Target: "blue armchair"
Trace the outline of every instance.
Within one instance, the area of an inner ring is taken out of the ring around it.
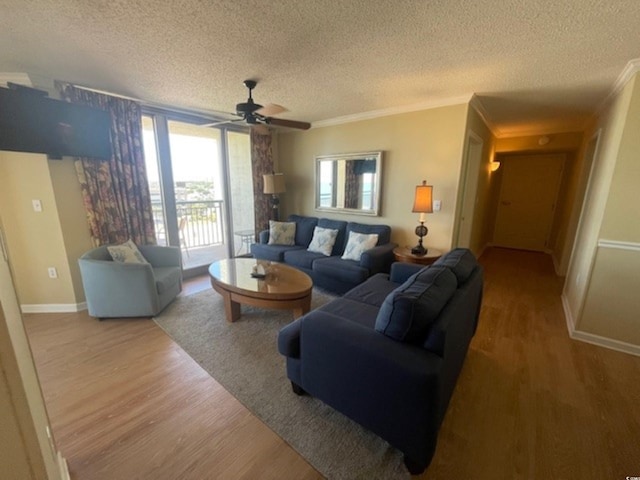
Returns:
[[[84,254],[79,260],[79,265],[87,304],[90,315],[97,318],[153,316],[165,308],[182,290],[182,278],[181,255],[179,248],[147,245],[137,247],[149,263],[129,263],[113,262],[106,246],[98,247]]]

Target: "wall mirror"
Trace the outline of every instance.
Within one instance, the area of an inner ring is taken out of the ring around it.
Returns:
[[[380,194],[382,167],[382,151],[359,153],[316,156],[316,210],[325,211],[331,211],[376,216],[380,214]]]

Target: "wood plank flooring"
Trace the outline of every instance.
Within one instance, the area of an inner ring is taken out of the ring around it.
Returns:
[[[489,249],[480,260],[485,268],[485,294],[480,323],[440,433],[437,451],[430,467],[419,479],[619,479],[640,474],[640,358],[569,339],[560,301],[562,280],[554,275],[551,259],[543,254],[502,249]],[[322,476],[206,373],[149,319],[97,321],[85,313],[27,315],[25,320],[57,444],[68,461],[73,480],[104,479],[310,479]],[[187,281],[183,295],[210,288],[207,276]]]

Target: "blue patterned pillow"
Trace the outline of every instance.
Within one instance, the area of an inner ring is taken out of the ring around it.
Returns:
[[[330,256],[338,234],[338,230],[320,227],[316,226],[314,229],[313,238],[307,250],[311,252],[320,253],[326,256]]]
[[[350,230],[347,245],[341,258],[343,259],[350,260],[360,261],[362,253],[376,246],[378,239],[378,234],[364,234],[351,231]]]
[[[120,245],[112,246],[108,246],[107,249],[113,260],[114,261],[122,263],[148,263],[135,244],[132,240],[130,240]]]
[[[269,238],[268,245],[282,245],[291,246],[295,245],[296,222],[280,222],[269,220]]]

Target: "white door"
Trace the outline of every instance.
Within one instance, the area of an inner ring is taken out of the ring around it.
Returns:
[[[493,245],[511,248],[540,251],[545,251],[553,220],[558,192],[564,164],[565,154],[548,154],[544,155],[529,155],[505,157],[502,162],[502,181],[493,240]]]
[[[473,222],[477,197],[477,190],[478,180],[482,158],[483,143],[481,138],[471,131],[467,139],[466,158],[464,163],[462,175],[463,183],[461,186],[462,192],[461,209],[458,221],[458,233],[456,246],[468,248],[472,246],[471,244],[473,229]]]

